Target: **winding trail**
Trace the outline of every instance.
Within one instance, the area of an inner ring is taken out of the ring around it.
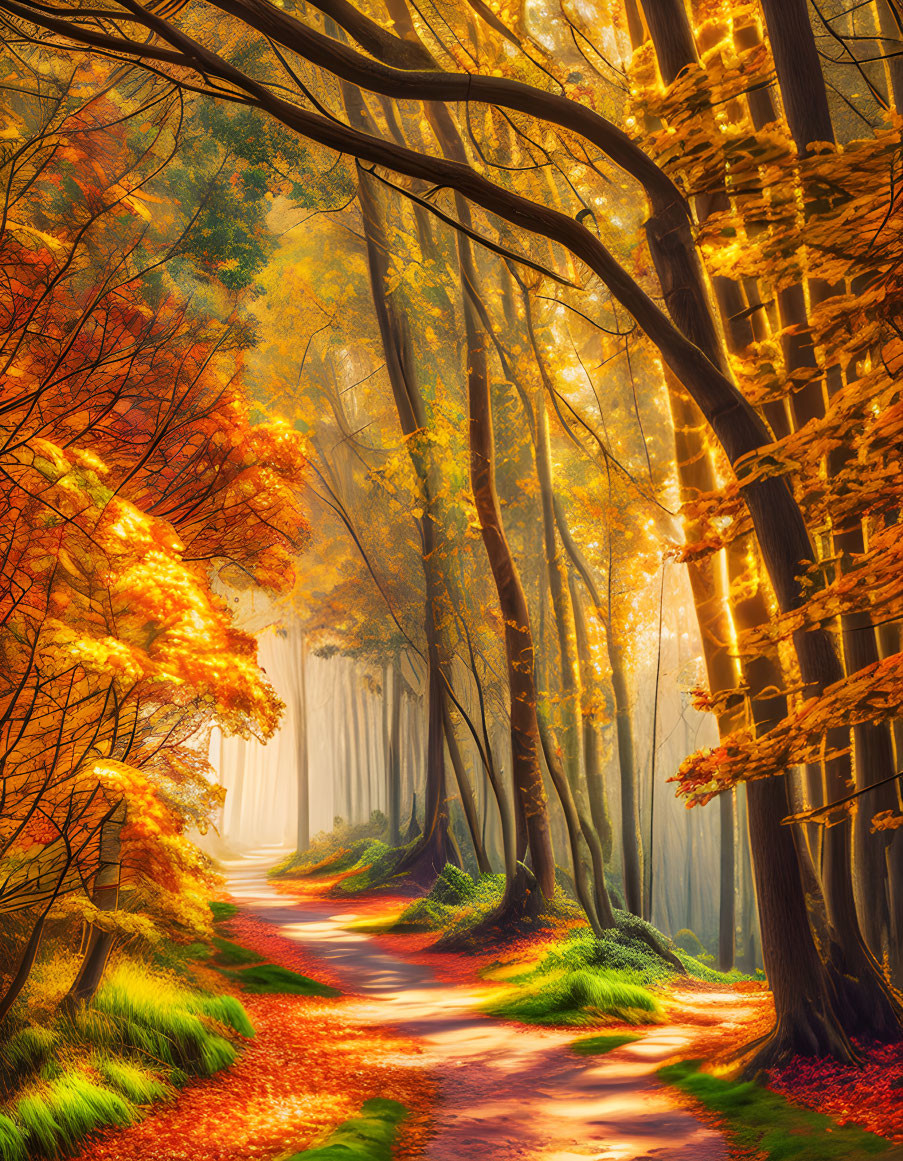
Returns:
[[[690,1046],[698,1035],[699,1026],[675,1024],[650,1029],[641,1040],[597,1058],[576,1057],[567,1047],[577,1033],[514,1026],[481,1016],[475,1011],[486,989],[478,986],[455,986],[438,980],[430,969],[381,949],[369,936],[346,928],[356,917],[351,903],[327,899],[296,901],[276,891],[265,879],[269,856],[251,856],[226,865],[230,894],[243,911],[274,926],[280,935],[295,941],[334,969],[361,998],[353,1001],[355,1018],[373,1025],[390,1026],[422,1044],[425,1061],[439,1083],[434,1132],[425,1152],[430,1161],[729,1161],[730,1154],[721,1134],[672,1102],[667,1090],[655,1081],[655,1071],[664,1061]],[[686,1002],[703,1002],[708,1012],[723,1005],[726,1021],[744,1020],[747,1012],[734,993],[704,995],[687,995]]]

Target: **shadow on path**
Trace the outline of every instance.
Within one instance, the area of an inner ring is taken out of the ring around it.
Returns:
[[[418,1040],[439,1086],[439,1103],[435,1112],[436,1130],[427,1147],[427,1161],[727,1161],[729,1154],[721,1134],[671,1102],[668,1092],[653,1077],[658,1066],[693,1040],[693,1028],[676,1025],[653,1027],[641,1040],[593,1060],[575,1056],[566,1046],[580,1033],[513,1026],[481,1016],[475,1011],[486,990],[478,986],[455,986],[437,980],[427,966],[410,963],[378,947],[367,935],[345,929],[355,917],[353,902],[326,899],[297,902],[277,892],[265,879],[271,855],[260,854],[224,864],[234,902],[326,962],[359,994],[354,1013],[361,1021],[394,1027]]]

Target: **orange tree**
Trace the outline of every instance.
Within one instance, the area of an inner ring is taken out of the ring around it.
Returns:
[[[284,425],[251,426],[239,381],[240,363],[226,357],[227,332],[187,309],[175,285],[152,279],[170,249],[146,237],[148,183],[162,168],[150,149],[134,151],[117,104],[84,97],[76,76],[60,87],[48,119],[8,112],[13,148],[7,164],[5,229],[0,243],[6,291],[2,316],[3,404],[0,488],[4,551],[0,592],[2,666],[2,903],[3,912],[30,916],[2,1005],[4,1015],[28,978],[47,917],[64,896],[75,896],[92,932],[71,998],[86,999],[96,989],[115,934],[154,931],[117,908],[120,888],[130,888],[133,901],[151,899],[158,920],[186,928],[205,923],[196,888],[209,874],[185,833],[190,825],[205,827],[219,797],[196,743],[214,720],[229,732],[272,734],[281,707],[257,668],[255,640],[233,628],[225,603],[210,590],[215,571],[276,590],[292,585],[292,559],[307,535],[296,499],[304,462],[298,440]],[[139,99],[133,113],[147,115]]]

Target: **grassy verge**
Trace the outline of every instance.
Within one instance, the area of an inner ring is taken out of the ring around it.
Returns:
[[[13,1012],[20,1025],[0,1045],[0,1161],[24,1161],[41,1156],[53,1157],[73,1149],[86,1134],[110,1126],[123,1127],[139,1119],[149,1104],[171,1096],[191,1076],[208,1076],[234,1062],[237,1038],[255,1034],[242,1004],[232,996],[200,992],[170,971],[157,968],[151,963],[121,957],[111,965],[92,1005],[67,1013],[58,1008],[43,1015],[44,1023],[24,1022],[29,1012]]]
[[[387,850],[388,820],[379,812],[373,812],[369,822],[351,825],[338,820],[334,830],[316,835],[308,848],[300,852],[294,852],[269,871],[270,878],[333,875],[353,870],[361,870],[371,865]]]
[[[794,1105],[781,1096],[750,1082],[729,1081],[700,1072],[699,1062],[683,1062],[659,1069],[658,1078],[688,1095],[721,1118],[733,1146],[769,1161],[860,1161],[886,1153],[892,1146],[891,1142],[853,1126],[840,1126],[828,1117]]]
[[[303,975],[280,966],[268,963],[262,963],[256,966],[248,967],[241,970],[223,972],[227,977],[237,983],[244,992],[251,994],[288,994],[318,997],[334,997],[341,994],[338,990]]]
[[[382,1161],[391,1161],[398,1127],[407,1114],[407,1110],[398,1102],[376,1098],[364,1102],[361,1116],[345,1122],[336,1129],[323,1144],[293,1155],[288,1161]]]
[[[154,959],[131,958],[122,951],[111,964],[92,1004],[67,1013],[60,1005],[64,987],[59,980],[41,981],[31,1003],[13,1010],[5,1039],[0,1044],[0,1161],[29,1161],[40,1156],[55,1157],[74,1149],[86,1134],[108,1127],[124,1127],[140,1119],[152,1103],[172,1097],[189,1078],[209,1076],[234,1063],[240,1039],[254,1036],[254,1029],[238,998],[209,989],[212,968],[248,994],[275,993],[314,996],[338,996],[336,989],[263,960],[262,956],[226,938],[221,926],[238,912],[234,905],[215,901],[210,904],[217,933],[211,940],[180,947],[169,945]]]

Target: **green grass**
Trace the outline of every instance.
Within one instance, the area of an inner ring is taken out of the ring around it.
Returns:
[[[263,957],[253,951],[220,936],[213,936],[212,943],[215,949],[215,963],[221,965],[240,965],[257,964],[263,962]]]
[[[231,903],[214,900],[210,900],[209,905],[215,923],[219,923],[232,918],[238,914],[239,909],[237,905]]]
[[[0,1113],[0,1161],[29,1161],[29,1155],[25,1136],[20,1126],[7,1115]]]
[[[570,1046],[571,1051],[579,1055],[600,1055],[605,1054],[627,1044],[638,1041],[642,1038],[638,1035],[627,1033],[613,1033],[586,1037],[573,1041]]]
[[[740,1150],[761,1154],[763,1161],[860,1161],[884,1153],[891,1148],[891,1142],[853,1126],[840,1126],[829,1117],[794,1105],[781,1096],[751,1082],[732,1081],[711,1076],[700,1071],[699,1062],[690,1061],[667,1066],[658,1071],[658,1078],[682,1091],[722,1118],[733,1145]]]
[[[383,1161],[391,1161],[394,1143],[399,1125],[408,1113],[405,1107],[394,1101],[376,1098],[364,1102],[361,1116],[343,1123],[329,1137],[325,1143],[294,1155],[289,1161]]]
[[[94,1060],[94,1066],[109,1086],[118,1092],[125,1098],[137,1105],[145,1105],[164,1099],[173,1094],[174,1087],[149,1070],[127,1060],[97,1055]]]
[[[65,1072],[58,1079],[38,1084],[20,1096],[11,1107],[9,1116],[0,1116],[0,1158],[9,1161],[33,1157],[36,1151],[51,1157],[73,1148],[87,1133],[109,1126],[123,1127],[136,1120],[137,1110],[133,1103],[116,1092],[97,1084],[76,1068]]]
[[[554,943],[536,966],[506,980],[514,989],[489,1002],[485,1009],[490,1014],[519,1022],[552,1025],[576,1026],[621,1021],[638,1024],[657,1022],[660,1008],[653,991],[664,988],[678,974],[675,968],[652,949],[654,944],[668,946],[668,939],[646,922],[629,913],[617,911],[617,926],[597,937],[587,928],[580,928]],[[727,983],[740,978],[739,974],[722,975],[689,955],[676,953],[690,975],[709,981]]]
[[[610,973],[581,969],[538,978],[528,985],[509,992],[485,1004],[483,1009],[487,1014],[519,1022],[539,1025],[580,1026],[615,1022],[623,1022],[636,1025],[657,1022],[661,1008],[652,993],[640,986],[624,981]]]
[[[57,1157],[76,1148],[85,1135],[105,1126],[125,1126],[142,1117],[147,1106],[169,1097],[193,1076],[208,1076],[233,1063],[237,1053],[235,1039],[254,1036],[254,1029],[241,1002],[235,996],[209,993],[197,986],[192,968],[199,958],[214,954],[223,971],[225,965],[251,965],[245,971],[260,972],[261,956],[217,935],[211,942],[177,946],[165,964],[152,951],[150,959],[127,959],[121,955],[111,963],[94,1001],[70,1011],[59,1006],[58,998],[28,1010],[27,1017],[12,1013],[0,1039],[0,1161],[32,1161],[39,1157]],[[333,990],[288,971],[282,986],[255,989],[335,995]],[[239,912],[235,904],[211,903],[214,923],[221,923]],[[285,970],[269,967],[265,971],[278,974]]]
[[[54,1157],[73,1150],[85,1135],[105,1126],[126,1126],[143,1115],[143,1107],[168,1097],[191,1076],[208,1076],[235,1061],[234,1033],[250,1038],[255,1032],[241,1003],[234,996],[210,994],[189,986],[180,976],[143,961],[121,959],[111,965],[93,1003],[43,1018],[50,1022],[13,1030],[0,1045],[0,1161],[29,1161],[40,1156]]]
[[[268,963],[239,970],[224,972],[226,976],[239,984],[243,991],[252,994],[290,994],[323,997],[334,997],[341,994],[338,990],[278,965]]]
[[[34,1025],[20,1029],[0,1042],[0,1075],[4,1088],[10,1089],[17,1079],[39,1072],[52,1057],[59,1040],[57,1033],[49,1028]]]

